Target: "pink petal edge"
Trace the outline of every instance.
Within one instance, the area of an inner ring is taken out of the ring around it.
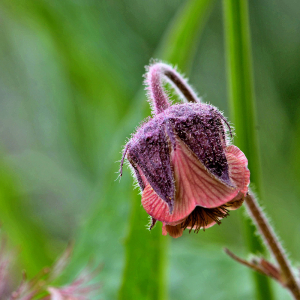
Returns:
[[[214,208],[222,205],[236,198],[240,198],[247,193],[250,180],[250,173],[247,167],[247,160],[243,152],[233,145],[226,148],[226,156],[229,167],[229,174],[231,179],[236,185],[235,189],[226,185],[221,181],[215,178],[203,165],[188,149],[181,141],[177,140],[176,146],[176,150],[172,152],[171,157],[174,170],[176,186],[176,193],[175,204],[173,214],[170,214],[168,206],[155,192],[149,184],[146,185],[142,195],[142,204],[147,213],[157,220],[170,224],[171,223],[175,224],[183,220],[198,206],[209,208]]]

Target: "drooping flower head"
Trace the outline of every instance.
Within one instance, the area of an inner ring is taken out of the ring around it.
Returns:
[[[145,81],[149,92],[149,99],[154,116],[141,126],[125,146],[120,171],[122,176],[122,166],[126,156],[133,170],[142,192],[142,205],[152,219],[151,229],[157,221],[161,221],[163,225],[163,235],[169,234],[173,237],[179,237],[186,228],[198,232],[201,228],[205,229],[217,223],[220,224],[220,220],[228,215],[228,211],[236,209],[240,207],[247,192],[250,179],[250,173],[247,167],[247,160],[243,153],[236,147],[230,144],[231,129],[225,118],[220,111],[212,105],[201,103],[195,93],[183,78],[171,67],[162,63],[155,63],[148,68]],[[173,84],[186,103],[171,105],[163,86],[163,78]]]

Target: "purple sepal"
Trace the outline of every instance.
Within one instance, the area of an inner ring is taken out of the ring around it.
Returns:
[[[182,104],[180,105],[173,105],[168,109],[169,123],[171,123],[176,136],[182,140],[204,165],[213,175],[221,180],[226,184],[232,187],[233,185],[229,177],[228,166],[224,149],[226,146],[225,130],[222,122],[223,116],[212,106],[205,104]]]
[[[224,118],[219,111],[210,105],[199,103],[184,103],[186,104],[173,105],[163,111],[143,125],[126,145],[121,163],[121,171],[124,158],[127,151],[127,157],[135,172],[139,185],[143,191],[145,187],[144,176],[158,196],[168,204],[171,214],[173,210],[175,198],[175,189],[174,176],[170,157],[171,151],[176,151],[176,139],[182,140],[185,144],[207,169],[214,176],[229,186],[234,186],[229,177],[228,165],[225,153],[226,143],[226,134],[224,124]]]
[[[166,133],[165,125],[163,123],[163,118],[156,117],[143,125],[130,141],[127,154],[127,157],[137,173],[139,173],[137,165],[157,195],[168,204],[170,212],[172,213],[174,205],[175,190],[174,177],[170,160],[170,156],[171,148]],[[144,184],[141,178],[141,174],[137,174],[138,181],[142,189],[144,189]]]

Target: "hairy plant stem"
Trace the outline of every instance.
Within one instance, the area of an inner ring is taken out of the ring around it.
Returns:
[[[179,96],[181,96],[182,100],[186,102],[199,103],[200,101],[196,94],[191,87],[183,77],[173,68],[166,64],[159,62],[160,63],[155,63],[149,66],[145,82],[148,87],[150,99],[153,99],[153,107],[156,114],[161,112],[169,106],[167,98],[168,98],[164,90],[162,82],[163,79],[167,80],[168,82],[172,84]]]
[[[279,266],[281,273],[281,282],[292,294],[296,300],[300,300],[300,289],[296,279],[293,273],[291,265],[284,250],[276,236],[266,217],[255,198],[252,194],[248,194],[245,199],[245,202],[250,215],[260,232],[264,238],[265,243],[268,248],[273,255]]]

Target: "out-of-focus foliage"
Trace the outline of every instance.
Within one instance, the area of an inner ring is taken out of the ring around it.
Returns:
[[[57,261],[50,267],[45,267],[32,278],[28,279],[25,271],[22,272],[22,279],[19,285],[15,284],[13,279],[11,267],[12,267],[15,253],[13,253],[6,248],[6,239],[2,233],[0,244],[0,299],[13,300],[40,300],[77,299],[91,299],[95,294],[99,294],[100,286],[99,282],[93,283],[92,282],[95,276],[100,271],[100,267],[96,268],[90,266],[85,269],[70,283],[64,286],[56,286],[55,282],[64,270],[66,266],[70,261],[72,250],[71,246],[68,247]]]
[[[142,111],[147,107],[146,98],[138,101],[133,99],[142,84],[144,67],[153,56],[168,26],[183,2],[178,0],[154,1],[129,0],[125,1],[41,0],[2,0],[0,4],[0,99],[1,103],[0,116],[1,167],[0,190],[0,219],[12,247],[19,250],[19,260],[16,268],[25,268],[31,276],[58,257],[70,239],[75,241],[75,253],[65,279],[72,277],[92,258],[98,263],[105,263],[99,279],[103,282],[101,299],[116,299],[124,265],[124,239],[128,234],[130,204],[132,193],[132,179],[125,167],[122,181],[116,181],[121,148],[143,118]],[[293,0],[287,1],[249,1],[256,89],[259,140],[262,169],[262,203],[295,262],[300,259],[298,248],[300,241],[298,216],[300,212],[299,195],[300,72],[300,34],[299,3]],[[225,245],[239,253],[246,252],[238,215],[235,211],[223,223],[197,235],[186,232],[182,238],[170,241],[169,272],[170,299],[253,299],[249,272],[228,259],[221,250]],[[190,82],[205,100],[217,106],[228,116],[222,14],[221,3],[217,1],[203,33],[191,71]],[[277,299],[289,299],[288,295],[280,290]],[[141,206],[139,211],[145,215],[145,225],[149,222]],[[150,234],[145,228],[145,235]]]

